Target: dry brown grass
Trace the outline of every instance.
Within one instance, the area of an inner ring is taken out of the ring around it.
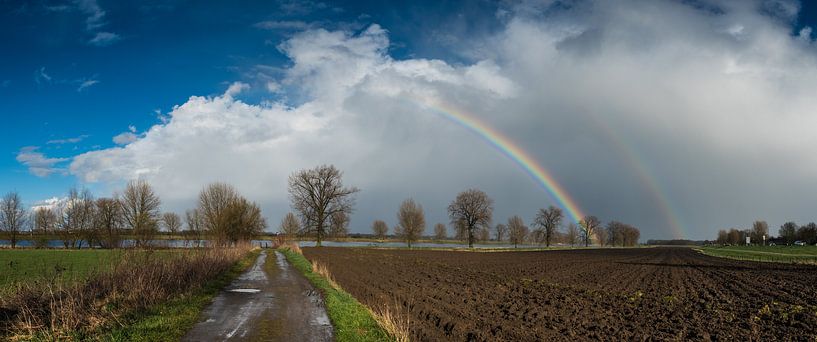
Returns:
[[[303,255],[303,253],[300,247],[297,242],[293,242],[289,241],[291,242],[282,243],[279,248],[284,248],[301,255]]]
[[[390,306],[386,305],[382,305],[375,310],[368,306],[365,307],[382,328],[388,332],[397,342],[408,342],[410,335],[410,316],[406,313],[395,310]],[[328,268],[324,264],[314,261],[311,262],[313,272],[325,278],[334,289],[342,290],[342,287],[336,282]],[[399,307],[397,304],[393,307]]]
[[[323,264],[313,261],[311,263],[313,272],[325,278],[329,282],[331,286],[337,289],[342,290],[339,284],[335,281],[327,267]]]
[[[92,331],[101,326],[118,322],[123,315],[150,307],[176,295],[186,293],[200,287],[228,270],[250,250],[250,244],[228,248],[212,248],[182,252],[177,255],[160,257],[149,251],[128,251],[120,261],[107,270],[92,276],[85,282],[65,287],[56,283],[22,283],[10,294],[0,299],[0,337],[21,338],[36,336],[50,340],[67,338],[68,334],[79,331]]]
[[[385,330],[398,342],[406,342],[410,341],[410,315],[391,309],[389,305],[383,305],[377,311],[367,307],[372,315],[381,327]]]

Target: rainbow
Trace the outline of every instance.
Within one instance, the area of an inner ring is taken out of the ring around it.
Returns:
[[[437,101],[412,97],[413,101],[421,105],[426,109],[434,112],[457,124],[466,128],[482,138],[504,155],[519,166],[556,201],[566,212],[569,218],[574,222],[578,222],[585,216],[576,202],[548,171],[523,149],[507,137],[476,117],[452,105]]]

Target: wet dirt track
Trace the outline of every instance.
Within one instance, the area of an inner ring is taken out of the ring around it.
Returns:
[[[320,295],[298,271],[291,267],[283,255],[277,252],[271,253],[264,250],[252,267],[217,296],[201,315],[200,320],[182,340],[187,341],[333,341],[333,331]]]
[[[325,264],[341,286],[366,305],[376,307],[388,304],[411,320],[413,340],[423,341],[657,340],[741,340],[817,340],[817,267],[737,261],[706,256],[688,248],[656,248],[484,253],[477,252],[330,248],[304,248],[305,257]]]

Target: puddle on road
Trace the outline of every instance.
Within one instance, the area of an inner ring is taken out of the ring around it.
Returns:
[[[259,289],[232,289],[228,291],[230,292],[239,293],[258,293],[262,291]]]

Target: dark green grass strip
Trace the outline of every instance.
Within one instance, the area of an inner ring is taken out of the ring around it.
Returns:
[[[737,246],[732,246],[728,247],[700,247],[696,249],[707,255],[738,260],[766,262],[791,263],[804,264],[817,264],[817,254],[811,254],[817,252],[817,249],[808,246],[802,247],[788,247],[784,248],[766,247],[757,247],[751,246],[747,247]]]
[[[320,275],[313,272],[311,264],[303,255],[293,252],[288,249],[279,249],[286,257],[289,262],[297,269],[317,288],[323,293],[326,309],[335,330],[335,337],[338,342],[353,341],[393,341],[394,339],[383,329],[379,325],[366,308],[349,294],[342,290],[332,287],[328,280]]]

